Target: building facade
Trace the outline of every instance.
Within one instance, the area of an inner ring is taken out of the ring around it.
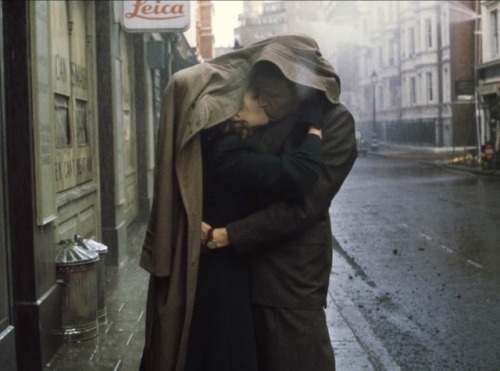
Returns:
[[[359,130],[364,132],[366,138],[374,136],[383,143],[433,147],[467,147],[476,145],[476,128],[474,89],[474,33],[476,1],[392,1],[370,2],[363,1],[337,2],[312,1],[308,2],[264,1],[244,2],[244,13],[240,15],[240,26],[235,31],[236,37],[243,46],[271,36],[288,33],[305,33],[316,39],[324,55],[335,67],[342,79],[342,91],[341,100],[350,108],[357,120]]]
[[[41,370],[61,345],[61,285],[57,282],[55,258],[58,242],[78,235],[102,242],[108,247],[106,265],[119,266],[127,257],[127,230],[133,223],[147,221],[152,200],[155,136],[163,91],[171,73],[199,62],[181,33],[128,32],[121,25],[121,2],[107,1],[40,1],[33,2],[0,1],[2,33],[0,39],[0,159],[2,163],[0,179],[0,363],[5,370]]]
[[[324,20],[325,16],[325,10],[329,2],[322,1],[246,1],[243,4],[243,12],[239,17],[240,26],[235,31],[235,38],[240,46],[246,46],[269,37],[290,33],[302,33],[312,35],[319,35],[324,31],[324,27],[328,26]],[[325,45],[321,45],[322,49],[330,43],[326,43]]]
[[[285,33],[287,30],[285,2],[279,1],[275,2],[263,1],[243,1],[243,12],[239,18],[240,25],[235,31],[235,37],[241,46],[246,46],[269,37]]]
[[[474,18],[470,16],[474,11],[474,1],[428,1],[424,2],[384,2],[377,10],[369,8],[365,2],[352,2],[360,15],[357,28],[364,35],[359,41],[357,62],[359,89],[351,94],[359,99],[358,104],[352,109],[358,114],[358,126],[368,136],[374,136],[379,141],[391,144],[436,147],[463,147],[474,146],[476,142],[474,87]]]
[[[214,11],[212,1],[208,0],[197,0],[196,15],[196,41],[198,53],[202,60],[208,61],[215,57],[214,48],[214,36],[212,32],[212,25],[213,13]]]

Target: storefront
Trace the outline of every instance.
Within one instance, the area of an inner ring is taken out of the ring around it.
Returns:
[[[197,63],[197,59],[181,33],[127,32],[121,23],[119,2],[111,1],[0,1],[3,25],[0,37],[0,161],[0,169],[0,365],[8,370],[41,370],[61,345],[61,286],[57,283],[55,258],[58,242],[78,235],[103,242],[108,248],[106,265],[119,266],[127,257],[127,229],[134,223],[147,221],[152,200],[155,135],[161,96],[169,77],[175,70]]]
[[[57,333],[61,323],[60,287],[56,281],[55,256],[57,242],[77,234],[99,239],[101,235],[100,200],[100,183],[98,165],[95,53],[95,11],[93,2],[67,1],[2,2],[4,51],[2,55],[5,74],[2,83],[5,93],[2,128],[5,124],[5,190],[7,225],[1,253],[8,258],[1,274],[6,276],[7,289],[1,289],[1,296],[7,295],[6,307],[15,319],[12,325],[15,336],[15,349],[10,349],[2,340],[0,353],[9,358],[1,363],[19,369],[40,370],[62,343]]]
[[[8,243],[2,246],[2,255],[10,256],[11,266],[1,267],[1,274],[7,278],[0,294],[13,300],[2,300],[2,318],[15,318],[13,330],[17,352],[9,350],[6,341],[1,342],[1,353],[11,357],[3,364],[16,365],[20,369],[40,370],[59,347],[62,340],[58,330],[61,324],[61,288],[56,280],[55,257],[58,242],[78,235],[103,241],[102,184],[111,183],[109,178],[123,173],[121,198],[113,199],[113,205],[120,203],[127,206],[122,222],[124,230],[137,214],[137,176],[133,169],[136,155],[134,151],[135,131],[130,116],[134,106],[130,100],[130,74],[128,60],[129,51],[124,55],[118,53],[116,75],[106,75],[102,80],[113,87],[107,89],[115,98],[111,104],[119,114],[114,121],[107,122],[98,117],[97,68],[101,58],[97,58],[97,21],[108,25],[107,35],[111,33],[111,25],[118,31],[120,24],[113,22],[112,11],[107,12],[108,17],[100,15],[94,1],[37,1],[33,2],[3,2],[4,23],[5,65],[5,121],[6,164]],[[101,176],[99,128],[104,124],[120,144],[107,147],[107,157],[120,159],[128,164]],[[102,6],[112,9],[112,2],[103,2]],[[117,245],[109,245],[109,251],[117,251]],[[30,349],[28,354],[24,351],[20,353],[19,349]],[[126,246],[126,238],[119,242]],[[123,71],[129,75],[122,78]],[[109,54],[102,59],[110,59]]]
[[[479,80],[479,84],[477,89],[479,105],[480,124],[478,130],[480,132],[481,144],[485,166],[492,168],[500,168],[500,61],[498,60],[487,64],[481,65],[478,70]]]

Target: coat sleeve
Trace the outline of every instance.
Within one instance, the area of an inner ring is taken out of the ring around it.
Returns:
[[[321,167],[321,140],[318,136],[310,134],[306,136],[302,144],[292,153],[281,155],[275,155],[256,153],[248,143],[235,135],[227,135],[214,144],[213,154],[210,158],[211,166],[221,188],[228,191],[263,192],[269,195],[275,195],[280,198],[302,198],[317,180]]]
[[[316,223],[328,213],[331,202],[349,173],[357,156],[354,121],[353,117],[343,105],[339,104],[326,116],[323,125],[322,160],[323,164],[318,180],[302,200],[291,201],[287,200],[275,202],[268,207],[243,219],[227,224],[227,228],[231,244],[239,254],[247,254],[263,245],[287,239],[299,234]]]

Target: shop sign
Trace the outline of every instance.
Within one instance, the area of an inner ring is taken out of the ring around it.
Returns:
[[[128,0],[122,1],[122,24],[125,30],[131,32],[155,32],[178,31],[184,31],[188,29],[190,24],[190,10],[189,5],[190,1],[171,1],[149,0]]]
[[[472,80],[459,80],[455,82],[455,89],[456,95],[458,100],[467,100],[471,99],[474,95],[475,87],[474,81]]]
[[[494,153],[494,148],[492,143],[489,142],[485,144],[485,149],[484,154],[485,152],[485,157],[486,161],[490,161],[493,159]]]

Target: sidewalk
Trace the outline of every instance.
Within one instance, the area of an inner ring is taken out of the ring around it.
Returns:
[[[139,267],[140,250],[145,229],[144,225],[132,227],[129,234],[128,260],[120,268],[108,267],[106,293],[107,323],[99,326],[99,335],[92,339],[74,343],[65,342],[44,370],[65,371],[84,370],[115,371],[138,371],[144,338],[145,306],[147,290],[148,274]],[[333,347],[336,355],[337,371],[386,370],[396,370],[400,369],[394,363],[381,343],[373,334],[359,311],[344,292],[332,282],[328,299],[327,318]],[[341,264],[342,258],[336,258],[337,264]]]
[[[388,158],[414,160],[438,167],[456,171],[465,172],[476,175],[496,177],[500,177],[500,169],[491,169],[481,168],[476,165],[468,165],[464,163],[457,162],[453,162],[453,159],[457,160],[464,155],[464,150],[460,148],[444,147],[446,148],[431,148],[410,146],[394,145],[381,145],[377,151],[368,151],[368,156],[375,156]]]
[[[128,260],[119,267],[107,267],[106,301],[107,311],[107,323],[99,325],[99,335],[92,339],[74,343],[65,342],[43,371],[95,370],[104,371],[138,371],[144,341],[145,307],[149,274],[139,267],[139,260],[145,225],[135,225],[129,231]],[[332,343],[336,357],[337,371],[380,370],[397,371],[399,368],[381,342],[373,333],[369,325],[345,292],[332,281],[330,287],[326,314]],[[411,148],[381,146],[377,152],[369,152],[368,156],[376,156],[397,159],[410,159],[445,168],[472,173],[477,175],[500,176],[500,170],[485,170],[463,165],[451,164],[449,159],[458,156],[459,152],[439,151]],[[333,271],[342,270],[343,259],[335,255]]]
[[[135,225],[128,231],[128,260],[121,267],[107,267],[106,299],[107,315],[107,322],[99,326],[99,335],[95,338],[79,342],[65,342],[44,370],[70,371],[79,370],[97,370],[101,371],[124,370],[138,371],[144,342],[145,314],[145,307],[149,274],[139,267],[140,248],[142,243],[146,225]]]
[[[359,309],[351,300],[349,296],[336,282],[334,276],[347,268],[345,260],[334,248],[333,255],[333,260],[332,273],[330,277],[329,292],[326,313],[330,335],[335,354],[337,371],[359,371],[363,370],[378,371],[399,371],[400,367],[396,364],[383,344],[380,340],[373,332],[370,325],[364,317]]]

